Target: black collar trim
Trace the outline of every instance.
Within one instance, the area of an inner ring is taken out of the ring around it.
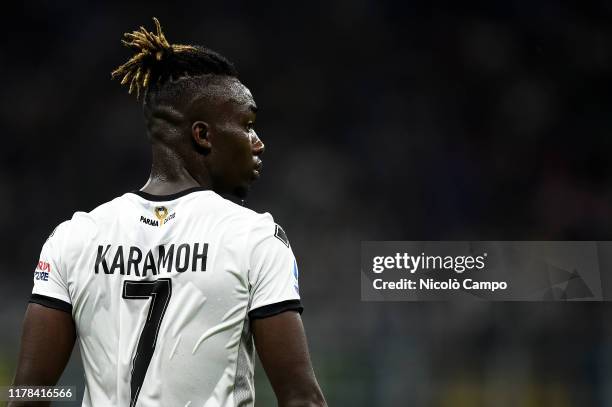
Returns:
[[[139,190],[131,191],[133,193],[147,200],[152,201],[171,201],[194,192],[203,191],[212,191],[211,189],[203,187],[193,187],[173,194],[167,195],[155,195],[144,192]]]
[[[193,187],[173,194],[167,195],[155,195],[151,194],[138,190],[130,191],[130,192],[139,196],[146,200],[158,202],[175,200],[176,199],[194,192],[205,191],[209,191],[213,192],[211,189],[203,187]],[[242,206],[245,206],[245,201],[228,194],[221,194],[220,196]]]

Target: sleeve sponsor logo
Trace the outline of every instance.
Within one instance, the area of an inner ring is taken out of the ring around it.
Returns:
[[[50,263],[40,260],[39,259],[34,275],[35,280],[46,281],[48,281],[48,276],[51,269]]]
[[[290,245],[287,237],[283,229],[277,224],[275,226],[275,232],[274,236],[282,242],[288,247],[290,247]]]

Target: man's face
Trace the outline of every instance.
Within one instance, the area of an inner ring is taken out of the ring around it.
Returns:
[[[249,90],[236,79],[227,79],[225,95],[217,97],[218,101],[208,123],[209,140],[212,146],[211,151],[207,159],[207,166],[212,178],[214,190],[221,193],[229,193],[242,198],[246,195],[252,182],[258,178],[262,167],[261,155],[264,151],[264,145],[257,135],[254,129],[257,108]]]

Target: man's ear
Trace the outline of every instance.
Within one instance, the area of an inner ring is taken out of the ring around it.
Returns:
[[[192,138],[197,146],[201,148],[208,149],[208,150],[212,148],[212,145],[210,141],[209,134],[209,125],[202,121],[197,121],[193,123],[191,128],[192,132]]]

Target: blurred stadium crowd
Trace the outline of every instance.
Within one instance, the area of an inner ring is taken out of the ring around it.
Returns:
[[[88,210],[122,193],[140,188],[148,176],[149,154],[138,104],[116,83],[110,82],[110,72],[129,55],[119,42],[122,34],[159,18],[171,42],[204,44],[233,59],[259,105],[257,131],[266,144],[263,176],[247,202],[254,210],[270,211],[287,232],[300,267],[305,323],[317,372],[330,406],[612,406],[612,328],[609,303],[361,303],[359,296],[359,253],[361,240],[612,240],[611,84],[612,76],[612,2],[598,1],[562,5],[549,0],[464,4],[343,0],[321,3],[200,2],[184,6],[158,1],[111,5],[107,3],[25,1],[6,13],[0,43],[1,94],[0,205],[2,235],[0,263],[0,385],[9,383],[16,358],[20,324],[31,287],[31,274],[41,246],[52,229],[76,210]],[[272,405],[273,398],[262,372],[258,372],[258,399],[261,406]],[[65,373],[65,383],[81,382],[78,362]]]

